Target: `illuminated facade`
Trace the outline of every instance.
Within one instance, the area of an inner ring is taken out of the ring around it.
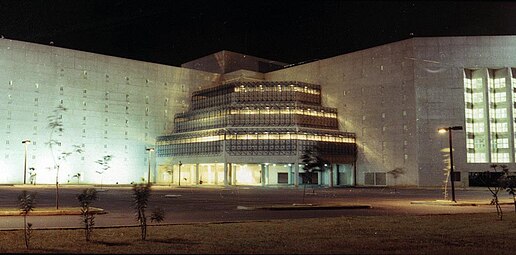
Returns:
[[[174,114],[188,108],[191,82],[201,86],[211,86],[219,78],[217,74],[126,59],[0,38],[0,184],[23,184],[24,164],[24,157],[27,156],[26,183],[35,182],[39,184],[54,183],[56,171],[52,159],[52,154],[47,144],[50,138],[47,118],[57,106],[61,105],[69,109],[62,114],[64,133],[53,138],[62,142],[55,149],[55,153],[70,152],[76,144],[85,152],[81,154],[72,154],[60,165],[59,178],[61,184],[127,184],[147,178],[149,153],[144,148],[155,146],[155,137],[171,131]],[[102,159],[104,155],[113,155],[110,168],[102,174],[96,173],[102,167],[94,161]],[[151,154],[151,167],[154,167],[154,154]],[[25,139],[31,140],[31,144],[22,144]]]
[[[27,168],[35,167],[37,175],[35,183],[54,183],[55,176],[49,148],[45,144],[49,139],[47,116],[60,104],[69,109],[62,117],[65,132],[59,138],[62,144],[57,150],[63,152],[78,144],[84,150],[84,154],[71,156],[61,165],[60,183],[88,183],[123,184],[145,180],[150,170],[152,182],[177,185],[224,184],[279,185],[300,183],[299,155],[304,147],[319,143],[332,163],[324,173],[319,175],[317,182],[323,185],[392,186],[442,186],[449,168],[448,137],[437,132],[440,127],[463,126],[464,130],[453,131],[454,157],[457,187],[474,185],[476,174],[488,170],[491,163],[506,164],[512,172],[516,169],[516,56],[516,36],[475,36],[413,38],[298,65],[292,65],[225,51],[217,53],[174,67],[4,39],[0,39],[0,118],[0,183],[23,183],[24,156],[27,155]],[[112,167],[102,175],[96,172],[101,167],[94,162],[105,155],[113,155]],[[398,178],[389,175],[389,170],[403,168],[406,173]],[[150,147],[156,147],[156,151],[146,151]],[[21,144],[27,139],[33,142]]]
[[[354,185],[354,167],[356,150],[354,134],[338,131],[337,109],[321,106],[321,87],[317,85],[299,82],[240,81],[226,83],[220,86],[193,92],[190,111],[175,116],[175,134],[159,137],[157,141],[158,171],[157,182],[188,185],[196,184],[233,185],[259,185],[298,184],[304,179],[299,177],[303,174],[299,159],[304,150],[310,147],[317,146],[322,157],[329,161],[326,171],[319,173],[312,182],[324,185]]]

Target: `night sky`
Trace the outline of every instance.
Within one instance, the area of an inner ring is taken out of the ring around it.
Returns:
[[[6,38],[44,44],[73,49],[177,66],[183,63],[222,50],[228,50],[288,63],[295,63],[334,56],[416,36],[493,35],[516,35],[516,2],[486,1],[477,2],[461,1],[454,2],[442,1],[329,1],[322,0],[304,1],[275,0],[234,1],[216,0],[207,1],[193,0],[188,1],[176,0],[159,1],[145,0],[63,0],[59,1],[43,0],[0,0],[0,34]]]

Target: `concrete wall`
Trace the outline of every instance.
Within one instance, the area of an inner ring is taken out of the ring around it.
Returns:
[[[405,169],[408,173],[396,180],[398,185],[418,185],[417,157],[418,147],[416,132],[416,106],[414,82],[413,62],[405,57],[412,55],[412,40],[406,40],[352,53],[277,71],[265,74],[267,80],[298,80],[322,85],[323,105],[338,108],[338,116],[341,130],[356,133],[359,152],[357,167],[357,185],[364,185],[364,173],[369,172],[380,172],[384,173],[398,167]],[[394,185],[394,179],[387,175],[387,185]]]
[[[396,167],[403,167],[408,172],[395,182],[399,185],[442,186],[449,156],[448,136],[436,133],[438,128],[459,125],[465,126],[463,69],[516,67],[516,36],[481,36],[479,37],[459,37],[415,38],[384,45],[266,74],[266,79],[275,80],[299,80],[322,85],[323,105],[338,108],[339,120],[342,130],[356,133],[359,150],[357,184],[364,185],[364,172],[386,172]],[[467,164],[466,158],[465,131],[454,131],[453,137],[454,147],[454,158],[456,169],[462,172],[460,186],[468,185],[468,172],[489,170],[489,164]],[[393,178],[387,174],[387,185],[395,184]],[[516,164],[510,163],[508,168],[516,170]]]
[[[192,70],[113,57],[42,45],[2,39],[0,43],[0,131],[0,183],[21,183],[23,179],[23,168],[24,148],[21,140],[29,139],[34,142],[28,146],[28,167],[34,167],[37,172],[36,183],[53,183],[55,179],[51,152],[46,144],[50,137],[47,118],[61,102],[69,110],[63,114],[64,132],[63,136],[55,138],[61,141],[62,145],[57,151],[70,151],[75,143],[84,149],[83,155],[73,155],[60,167],[60,183],[77,183],[77,179],[71,177],[77,173],[81,173],[81,183],[99,183],[101,176],[94,172],[101,167],[94,162],[109,154],[114,156],[111,167],[102,177],[104,183],[130,183],[146,176],[148,162],[147,157],[146,146],[154,146],[156,136],[170,132],[173,127],[172,122],[175,113],[185,111],[189,105],[189,96],[192,91],[218,82],[219,75]]]

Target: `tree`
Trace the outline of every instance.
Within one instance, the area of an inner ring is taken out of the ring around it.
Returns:
[[[504,170],[504,174],[502,177],[502,181],[501,179],[502,184],[501,186],[512,196],[513,200],[514,207],[516,213],[516,175],[510,173],[508,168],[507,168],[505,169]]]
[[[101,159],[94,162],[98,164],[101,166],[101,170],[96,170],[96,174],[97,173],[101,175],[101,191],[102,189],[102,181],[103,173],[107,171],[110,167],[110,161],[112,160],[113,156],[111,155],[106,155]]]
[[[47,144],[50,148],[54,165],[54,169],[56,170],[56,176],[55,180],[56,190],[56,209],[59,209],[59,172],[62,162],[65,162],[68,157],[75,153],[80,154],[83,152],[82,148],[78,145],[73,145],[71,151],[63,151],[60,153],[56,153],[54,150],[56,146],[61,147],[62,143],[58,140],[54,138],[54,135],[61,136],[64,131],[64,127],[63,123],[62,118],[63,113],[67,111],[67,108],[62,105],[58,105],[53,111],[51,115],[47,116],[48,124],[48,128],[51,130],[49,140]]]
[[[90,241],[91,234],[93,230],[95,216],[94,212],[91,212],[91,207],[92,203],[98,199],[97,192],[94,188],[87,188],[89,189],[84,189],[82,193],[77,196],[77,198],[80,204],[81,208],[82,223],[83,223],[85,230],[85,235],[86,241]]]
[[[314,174],[317,174],[317,172],[321,172],[325,170],[326,161],[322,159],[319,155],[319,150],[315,145],[314,147],[305,149],[301,157],[304,172],[303,177],[303,203],[305,202],[306,184],[312,184]]]
[[[76,178],[77,180],[77,184],[81,183],[80,182],[81,173],[76,173],[76,174],[72,176],[72,178]]]
[[[397,179],[401,176],[405,174],[405,170],[403,168],[397,167],[398,168],[394,168],[394,169],[387,172],[389,174],[394,178],[394,191],[396,194],[396,185]]]
[[[508,167],[505,165],[501,165],[493,164],[489,166],[492,168],[492,171],[486,171],[479,177],[480,181],[484,183],[484,184],[488,189],[491,193],[493,197],[491,204],[495,206],[499,219],[502,220],[503,218],[503,214],[502,209],[499,203],[498,194],[500,190],[504,189],[503,185],[504,173],[508,173]]]
[[[147,221],[145,213],[146,209],[148,206],[148,202],[150,195],[151,187],[151,183],[142,183],[140,184],[134,184],[132,188],[133,192],[133,206],[135,210],[135,214],[141,230],[141,239],[145,241],[147,234]]]
[[[21,194],[18,196],[19,208],[21,210],[24,220],[24,235],[25,245],[28,250],[30,246],[30,242],[32,231],[32,223],[27,223],[27,214],[35,208],[35,199],[36,193],[29,193],[25,190],[23,190]]]

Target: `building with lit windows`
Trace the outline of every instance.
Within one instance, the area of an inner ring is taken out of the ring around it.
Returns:
[[[130,183],[147,179],[150,168],[151,182],[190,185],[212,184],[217,185],[270,185],[295,184],[300,182],[299,153],[306,144],[323,143],[331,163],[326,172],[318,176],[318,183],[324,185],[391,186],[442,186],[447,177],[449,166],[448,136],[436,132],[441,127],[463,126],[464,130],[453,130],[453,142],[456,186],[473,186],[478,173],[488,170],[491,164],[506,164],[513,172],[516,168],[516,128],[515,124],[516,80],[516,36],[473,36],[412,38],[316,61],[292,65],[236,53],[224,51],[174,67],[4,39],[0,40],[0,131],[0,183],[23,183],[24,170],[33,167],[37,174],[36,183],[51,183],[56,179],[48,147],[49,131],[46,117],[60,104],[69,109],[62,116],[65,131],[59,138],[62,145],[58,151],[66,152],[73,145],[79,145],[85,153],[70,156],[62,165],[59,178],[61,183]],[[102,175],[95,172],[101,167],[94,162],[106,155],[113,155],[112,167]],[[401,168],[406,173],[396,179],[387,172]],[[356,145],[356,154],[349,148]]]
[[[233,81],[216,87],[195,91],[192,95],[190,111],[175,115],[175,134],[159,137],[157,141],[158,173],[156,182],[189,185],[195,184],[230,185],[260,185],[299,184],[308,178],[299,178],[304,172],[300,159],[305,150],[317,148],[318,153],[327,162],[327,169],[314,175],[310,182],[325,185],[353,185],[356,147],[354,134],[338,131],[337,109],[321,106],[321,89],[319,85],[297,82],[281,81],[277,82],[263,81]]]

